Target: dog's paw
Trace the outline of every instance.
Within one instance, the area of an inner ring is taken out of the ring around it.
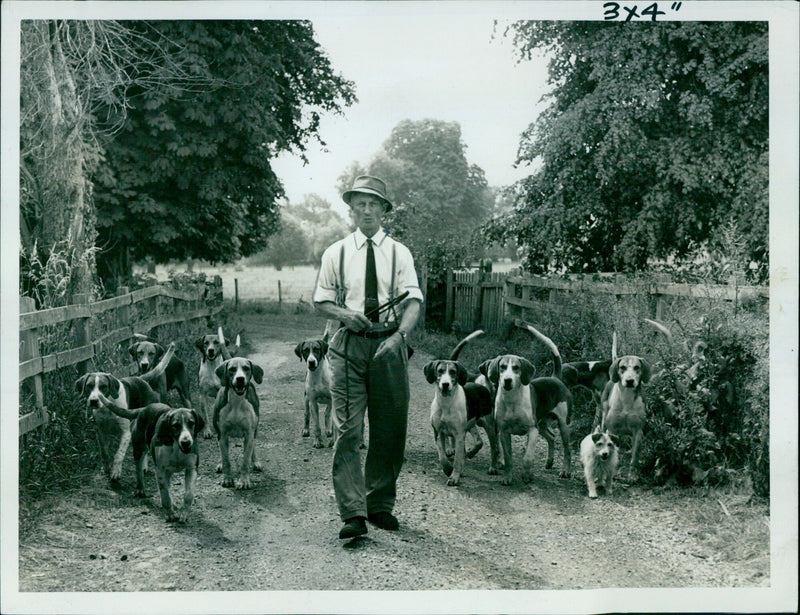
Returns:
[[[452,459],[453,458],[455,453],[454,449],[447,449],[446,448],[445,453],[447,457]]]
[[[137,487],[134,492],[134,497],[137,498],[143,498],[147,497],[143,489],[138,489]]]
[[[212,439],[214,434],[212,433],[214,432],[209,429],[207,430],[203,430],[202,435],[203,439]]]
[[[174,508],[170,508],[166,513],[166,518],[167,522],[175,522],[179,520],[179,517]]]
[[[559,476],[560,478],[565,479],[571,478],[571,472],[563,471],[562,470]]]
[[[218,473],[222,473],[222,465],[220,462],[216,467],[215,472]]]
[[[527,484],[533,481],[533,473],[523,472],[521,475],[522,481]]]
[[[332,438],[333,436],[333,430],[328,430],[326,433],[327,437]]]
[[[332,437],[329,441],[327,446],[329,447],[333,447],[334,445],[334,440]]]
[[[301,436],[304,437],[309,437],[310,433],[308,428],[304,428],[301,433]]]
[[[255,472],[259,472],[259,473],[263,471],[263,469],[262,465],[258,462],[257,462],[253,464],[253,471]]]
[[[317,438],[319,439],[315,439],[312,446],[317,449],[324,448],[325,448],[325,446],[321,439]]]
[[[113,467],[110,473],[110,481],[113,482],[119,482],[121,478],[122,474],[122,468],[120,467]]]
[[[245,475],[236,480],[235,484],[235,488],[240,490],[251,489],[252,483],[250,477]]]
[[[498,468],[494,466],[490,466],[488,470],[488,474],[491,475],[498,475],[500,472]]]
[[[442,469],[446,476],[451,476],[451,475],[453,471],[453,464],[448,461],[446,461],[442,463]]]
[[[503,474],[500,481],[501,485],[507,486],[511,485],[513,481],[512,477],[504,475]]]
[[[460,477],[455,477],[451,476],[447,481],[447,486],[458,486],[460,481]]]
[[[189,513],[190,512],[185,509],[180,509],[182,510],[178,511],[177,518],[177,522],[180,523],[184,524],[188,521]]]
[[[224,487],[234,487],[234,481],[232,477],[228,476],[227,476],[223,478],[222,485]]]
[[[595,499],[599,496],[598,495],[596,491],[594,492],[589,492],[588,497],[591,499]]]

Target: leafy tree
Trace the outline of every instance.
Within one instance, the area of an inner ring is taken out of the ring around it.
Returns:
[[[386,227],[409,247],[419,263],[427,263],[430,276],[438,276],[446,265],[455,265],[479,251],[479,242],[472,232],[486,217],[491,206],[492,198],[483,170],[467,161],[459,123],[434,120],[411,121],[405,120],[396,126],[378,154],[369,166],[368,172],[386,180],[394,207],[385,219]],[[338,186],[341,192],[350,187],[353,178],[364,171],[358,164],[353,164],[340,178]]]
[[[354,101],[353,84],[334,73],[327,57],[314,40],[310,21],[230,21],[171,21],[131,22],[130,27],[143,35],[160,41],[212,87],[188,90],[171,84],[131,92],[132,108],[123,129],[107,147],[104,163],[95,175],[100,253],[97,261],[105,277],[123,277],[130,272],[131,262],[149,255],[162,262],[175,258],[193,257],[213,262],[230,261],[259,251],[279,225],[278,201],[284,191],[269,162],[280,151],[292,150],[302,153],[308,141],[317,135],[322,112],[337,112]]]
[[[306,237],[309,253],[305,256],[308,262],[318,264],[325,249],[335,241],[341,238],[350,232],[350,226],[340,214],[332,209],[328,201],[315,194],[307,194],[301,203],[287,205],[283,211],[285,217],[296,223]]]
[[[522,61],[541,51],[550,53],[548,108],[522,136],[517,161],[542,160],[541,170],[517,184],[518,200],[512,219],[496,220],[485,227],[487,238],[498,239],[515,238],[525,250],[527,267],[537,271],[562,268],[571,271],[634,270],[644,268],[650,258],[685,255],[694,248],[720,241],[723,223],[733,220],[745,244],[747,256],[757,262],[768,261],[768,69],[767,22],[672,22],[637,24],[590,22],[517,22],[509,30]]]
[[[248,260],[251,264],[265,263],[273,266],[280,271],[284,265],[302,264],[308,261],[309,249],[307,237],[297,222],[285,216],[281,219],[280,230],[269,237],[267,248]]]

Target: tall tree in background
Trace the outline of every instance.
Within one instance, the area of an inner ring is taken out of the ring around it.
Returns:
[[[526,249],[526,267],[537,272],[563,268],[569,271],[633,270],[644,268],[651,257],[681,256],[700,246],[708,248],[730,236],[732,224],[748,258],[760,263],[768,261],[768,39],[766,22],[674,22],[631,24],[592,22],[518,22],[509,29],[521,59],[530,59],[535,52],[549,51],[550,106],[522,136],[518,161],[542,160],[542,169],[516,186],[519,196],[513,217],[488,223],[485,234],[492,239],[514,238]]]
[[[316,194],[306,194],[301,203],[290,203],[283,208],[283,216],[297,225],[307,240],[308,251],[301,260],[318,266],[322,254],[327,247],[350,232],[350,224],[337,212],[333,210],[329,202]]]
[[[478,250],[472,241],[473,230],[486,219],[492,204],[492,197],[483,170],[468,162],[459,123],[434,120],[411,121],[405,120],[396,126],[373,161],[369,165],[368,172],[386,180],[394,206],[385,219],[386,228],[410,248],[417,262],[428,264],[429,270],[434,274],[469,257]],[[364,172],[358,164],[353,164],[340,178],[338,186],[341,193],[350,187],[355,176]]]
[[[352,83],[335,74],[326,55],[314,40],[312,24],[306,21],[235,21],[131,22],[130,27],[143,35],[174,42],[171,51],[190,65],[192,72],[213,85],[198,92],[168,85],[131,93],[132,105],[123,131],[108,145],[105,160],[95,176],[98,211],[98,268],[106,279],[129,275],[132,261],[149,255],[162,262],[172,258],[194,257],[214,262],[234,260],[265,248],[267,237],[279,227],[278,200],[284,194],[269,161],[282,150],[302,153],[308,140],[317,137],[322,112],[337,112],[355,100]]]

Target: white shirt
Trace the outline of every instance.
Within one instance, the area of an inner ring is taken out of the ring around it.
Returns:
[[[322,255],[321,265],[313,297],[314,302],[336,302],[336,288],[341,285],[340,274],[340,251],[344,246],[344,267],[345,307],[363,313],[365,300],[366,247],[367,238],[359,228],[355,232],[329,246]],[[395,259],[394,298],[408,290],[408,299],[423,299],[414,267],[413,257],[407,247],[391,238],[380,228],[372,237],[378,283],[378,304],[382,305],[390,300],[390,288],[392,273],[392,254],[394,246]],[[391,309],[380,314],[382,321],[395,320]],[[398,319],[402,310],[398,309]]]

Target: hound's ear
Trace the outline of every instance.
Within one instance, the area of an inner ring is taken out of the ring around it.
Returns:
[[[457,370],[457,376],[458,382],[462,387],[467,383],[468,377],[468,373],[466,369],[462,364],[456,362]]]
[[[497,387],[499,380],[499,357],[497,357],[489,361],[489,365],[487,366],[486,375],[489,380]]]
[[[642,383],[646,383],[650,381],[651,375],[651,368],[649,364],[645,359],[641,359],[641,365],[642,369],[641,380]]]
[[[619,445],[619,441],[618,437],[614,434],[609,434],[609,438],[613,444],[613,445],[618,447]]]
[[[170,415],[172,411],[171,410],[161,415],[157,423],[155,434],[155,438],[159,444],[170,445],[174,443],[171,427]]]
[[[196,438],[200,432],[205,428],[205,422],[203,418],[200,413],[193,409],[190,410],[194,418],[195,422],[195,427],[193,435]]]
[[[423,367],[423,371],[427,381],[431,384],[435,382],[436,378],[436,367],[437,361],[431,361]]]
[[[109,380],[109,384],[110,388],[109,396],[115,399],[119,397],[120,381],[111,374],[106,374]]]
[[[520,376],[520,381],[523,386],[529,385],[532,379],[535,373],[535,367],[531,362],[524,358],[520,358],[521,371]]]
[[[166,352],[164,347],[161,345],[157,343],[154,344],[156,351],[156,361],[160,360]]]
[[[228,365],[228,361],[225,361],[219,365],[215,370],[215,375],[219,378],[223,385],[227,385],[227,379],[225,375]]]
[[[264,373],[262,368],[260,366],[256,365],[251,362],[252,371],[253,375],[253,378],[258,385],[262,383]]]
[[[620,382],[619,372],[618,374],[619,366],[619,357],[612,362],[612,363],[609,369],[609,375],[613,383],[614,382]]]
[[[75,383],[75,389],[77,393],[84,394],[86,384],[91,374],[87,373],[80,377]]]
[[[329,347],[327,341],[323,338],[321,341],[321,352],[322,356],[326,355]]]
[[[194,345],[203,353],[204,347],[205,336],[202,336],[196,340]]]
[[[304,343],[305,342],[301,342],[295,347],[294,351],[297,356],[302,360],[303,358],[302,354]]]
[[[488,378],[487,371],[491,360],[487,360],[485,361],[479,365],[478,369],[480,373]]]
[[[138,342],[136,342],[129,347],[128,351],[131,356],[135,359],[138,346]]]
[[[592,439],[595,444],[603,437],[603,434],[599,432],[593,432],[591,435]]]

